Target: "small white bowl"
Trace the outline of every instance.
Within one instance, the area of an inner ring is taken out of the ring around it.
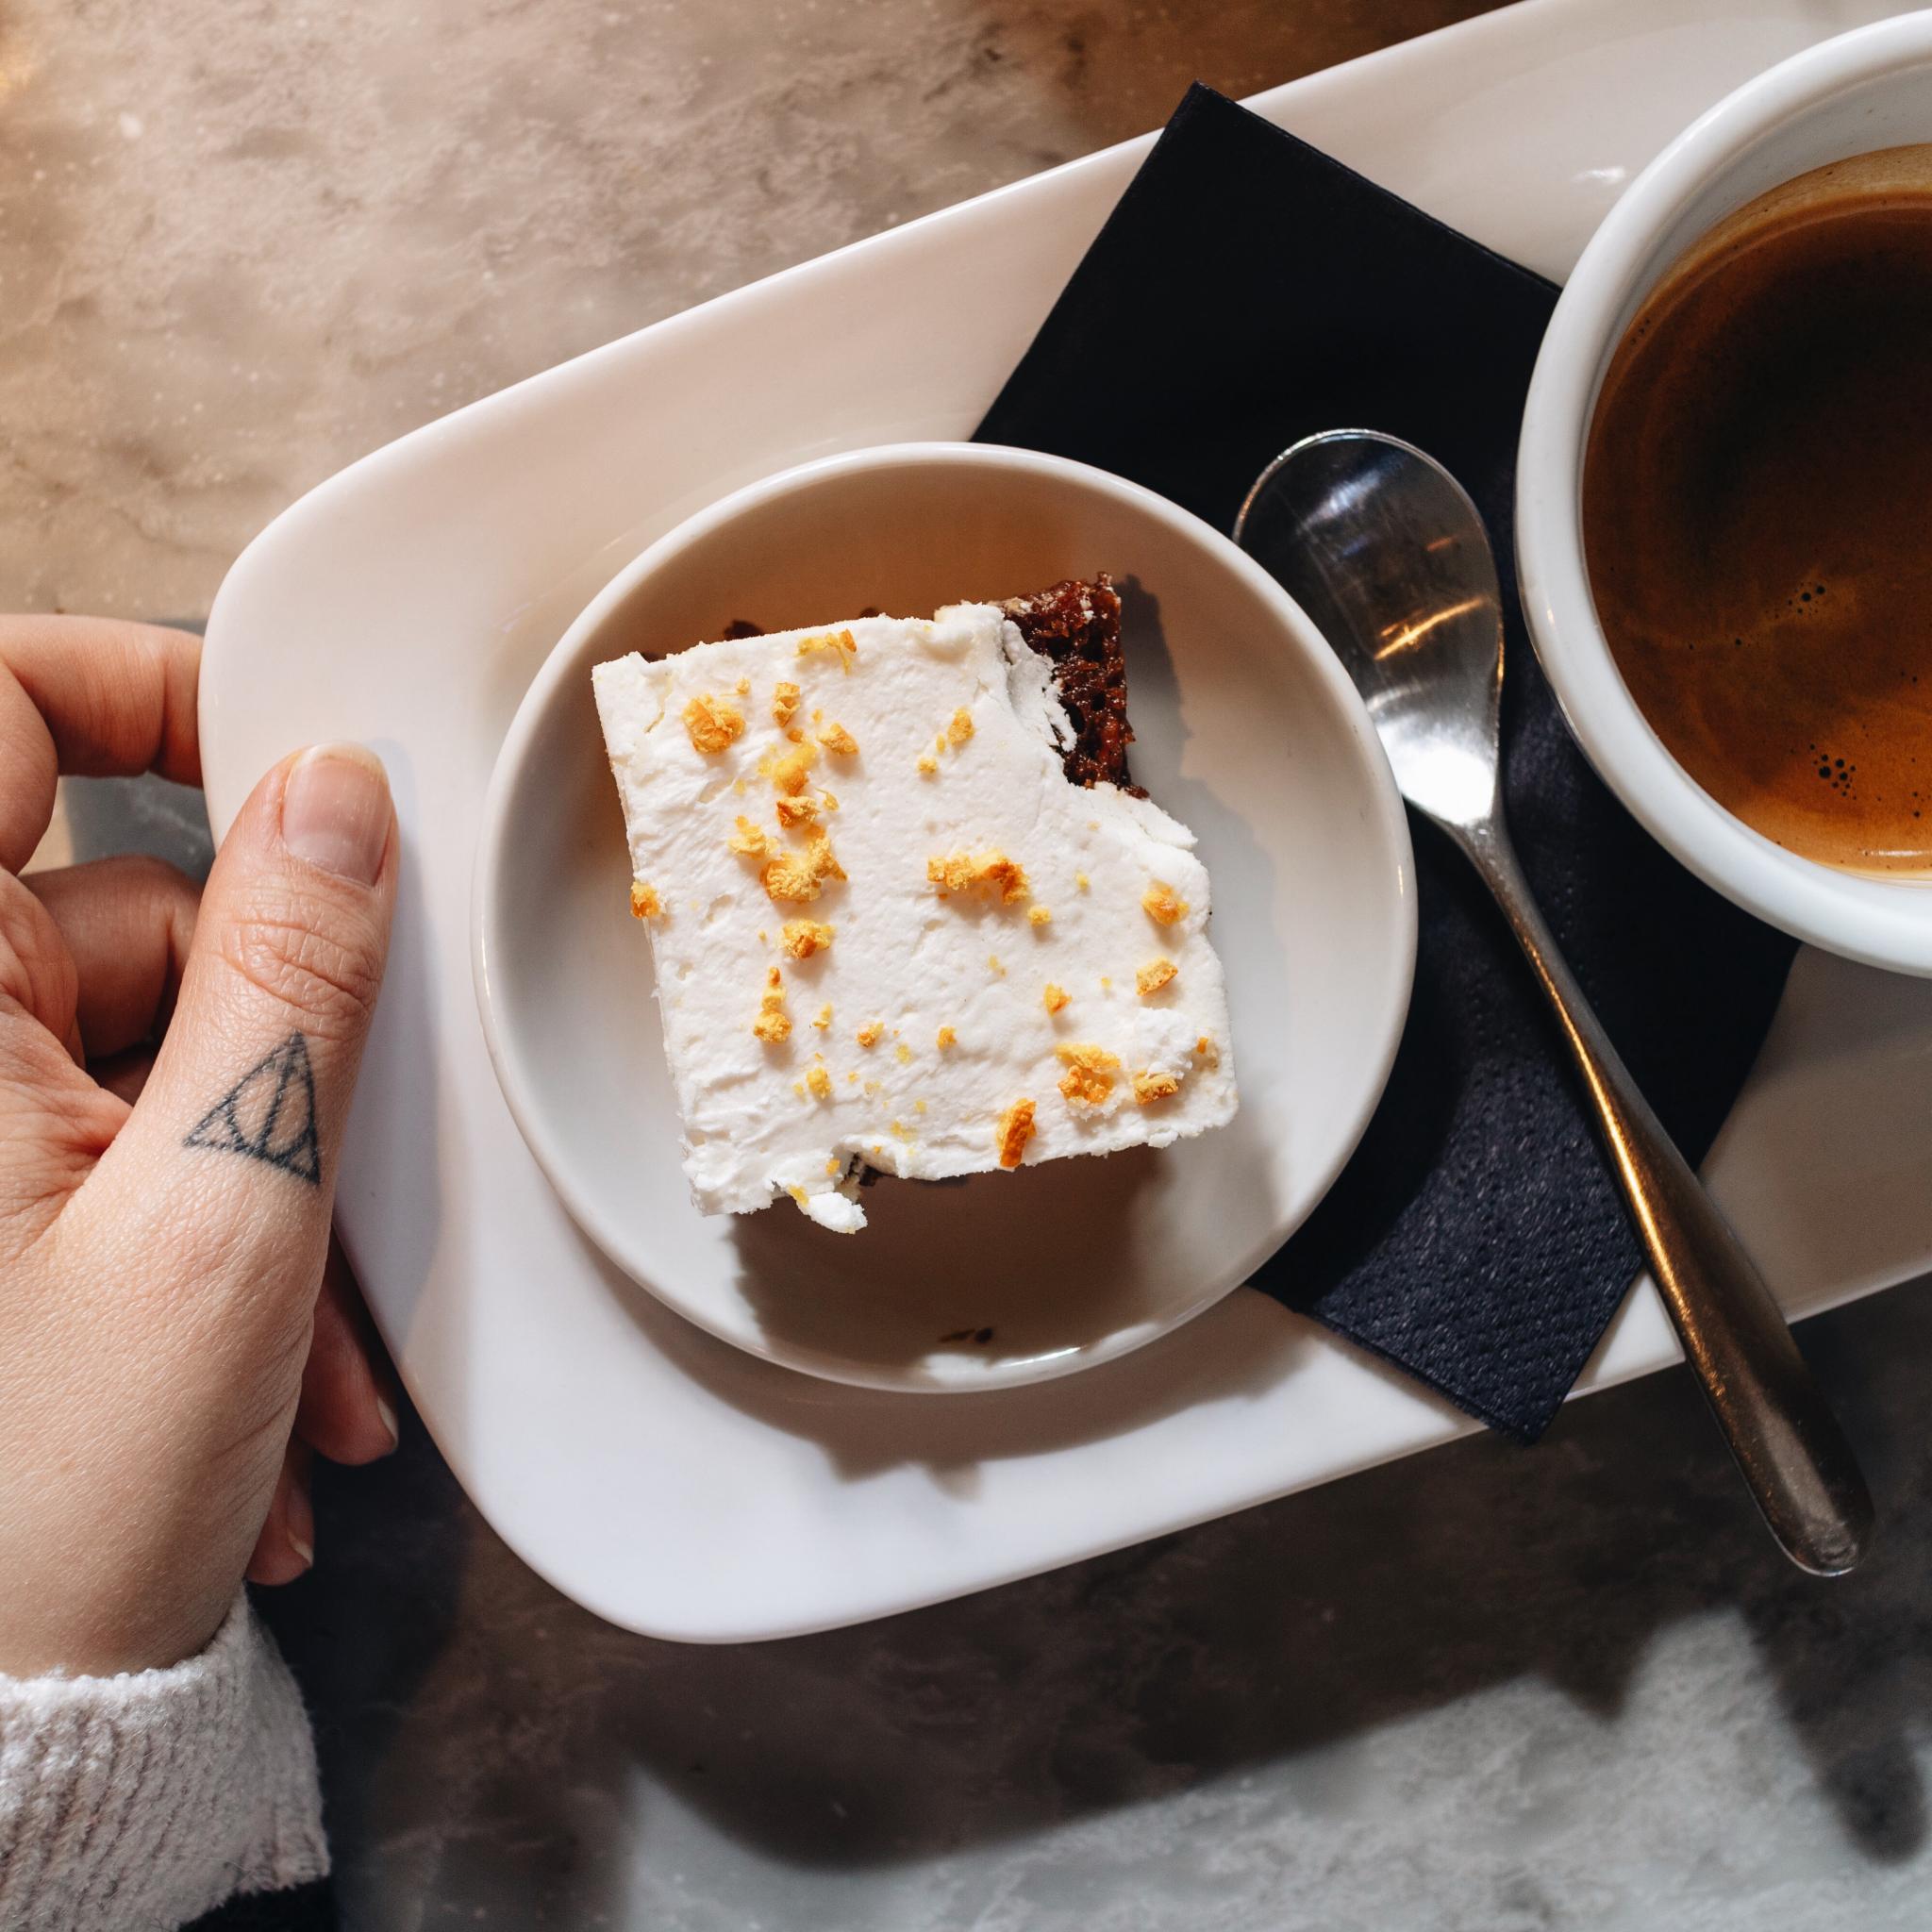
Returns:
[[[1226,539],[1161,497],[1095,469],[1020,450],[941,442],[858,451],[788,472],[732,495],[658,541],[610,584],[565,635],[529,690],[500,754],[484,811],[474,893],[475,982],[502,1091],[531,1150],[579,1224],[620,1267],[692,1322],[753,1353],[833,1380],[900,1390],[978,1390],[1038,1380],[1117,1357],[1176,1326],[1236,1286],[1307,1216],[1347,1158],[1381,1093],[1407,1010],[1417,934],[1411,854],[1404,812],[1364,708],[1318,632],[1271,578]],[[1241,1109],[1234,1124],[1168,1149],[1060,1161],[943,1187],[883,1180],[868,1197],[869,1228],[847,1237],[818,1229],[784,1202],[752,1217],[702,1217],[689,1200],[644,935],[626,912],[627,843],[591,701],[591,665],[629,651],[695,643],[741,617],[771,629],[827,621],[871,607],[922,615],[948,602],[1016,592],[1106,568],[1124,582],[1136,776],[1196,834],[1214,886],[1212,933],[1226,967]],[[941,1344],[941,1337],[988,1327],[991,1342]]]
[[[1622,681],[1595,612],[1586,568],[1580,509],[1583,454],[1601,380],[1627,324],[1663,271],[1715,223],[1774,185],[1850,155],[1932,139],[1932,11],[1882,22],[1810,47],[1739,89],[1677,137],[1627,188],[1584,251],[1557,306],[1529,390],[1519,453],[1516,542],[1524,606],[1538,651],[1574,732],[1599,773],[1652,834],[1704,881],[1786,932],[1853,959],[1917,974],[1932,974],[1932,891],[1924,881],[1861,875],[1795,856],[1744,824],[1706,793],[1666,750]]]

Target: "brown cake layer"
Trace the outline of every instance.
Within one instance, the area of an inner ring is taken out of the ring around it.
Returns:
[[[1146,792],[1131,782],[1126,751],[1135,737],[1127,719],[1126,675],[1121,636],[1121,602],[1108,575],[1100,572],[1093,580],[1067,579],[1034,593],[1002,600],[998,606],[1030,648],[1049,659],[1057,691],[1075,732],[1074,742],[1062,757],[1066,777],[1082,787],[1109,782],[1139,797]],[[762,627],[740,618],[727,625],[722,635],[733,639],[763,635]],[[868,608],[860,616],[878,614]]]
[[[1030,647],[1050,660],[1057,692],[1074,728],[1075,741],[1062,758],[1069,779],[1085,787],[1107,781],[1141,797],[1146,794],[1130,781],[1126,749],[1135,737],[1127,719],[1126,675],[1121,636],[1121,601],[1108,576],[1103,572],[1091,581],[1068,579],[1032,594],[1003,600],[1000,607]]]

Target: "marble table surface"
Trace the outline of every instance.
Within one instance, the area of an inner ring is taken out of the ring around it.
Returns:
[[[1932,1298],[1919,1283],[1810,1324],[1804,1338],[1869,1465],[1884,1533],[1866,1570],[1836,1586],[1802,1579],[1771,1551],[1681,1372],[1577,1404],[1533,1452],[1482,1439],[1057,1574],[860,1629],[782,1643],[705,1651],[636,1639],[599,1624],[525,1571],[474,1514],[413,1419],[389,1465],[321,1480],[317,1572],[266,1605],[316,1713],[345,1927],[373,1932],[485,1924],[685,1932],[1153,1932],[1157,1929],[1887,1928],[1932,1924],[1932,1446],[1924,1427]],[[1466,0],[418,0],[325,8],[266,0],[17,0],[0,11],[0,593],[10,606],[196,619],[241,545],[279,508],[349,458],[445,408],[751,276],[1158,123],[1195,75],[1244,92],[1456,18]],[[195,864],[207,841],[192,794],[123,784],[72,787],[47,860],[137,843]]]

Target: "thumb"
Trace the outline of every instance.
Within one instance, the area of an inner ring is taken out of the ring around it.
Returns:
[[[375,755],[351,744],[304,751],[269,773],[249,798],[224,841],[205,892],[174,1016],[135,1111],[82,1191],[96,1234],[125,1229],[127,1269],[153,1308],[168,1310],[174,1349],[206,1342],[235,1395],[262,1404],[264,1424],[293,1399],[325,1254],[341,1133],[383,974],[396,883],[398,835],[385,774]]]

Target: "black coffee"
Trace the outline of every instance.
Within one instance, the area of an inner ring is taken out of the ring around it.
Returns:
[[[1790,181],[1729,218],[1670,270],[1633,321],[1607,372],[1591,426],[1583,485],[1584,536],[1592,593],[1622,675],[1652,726],[1690,775],[1734,814],[1786,847],[1816,859],[1871,872],[1932,870],[1932,145],[1862,156]]]

